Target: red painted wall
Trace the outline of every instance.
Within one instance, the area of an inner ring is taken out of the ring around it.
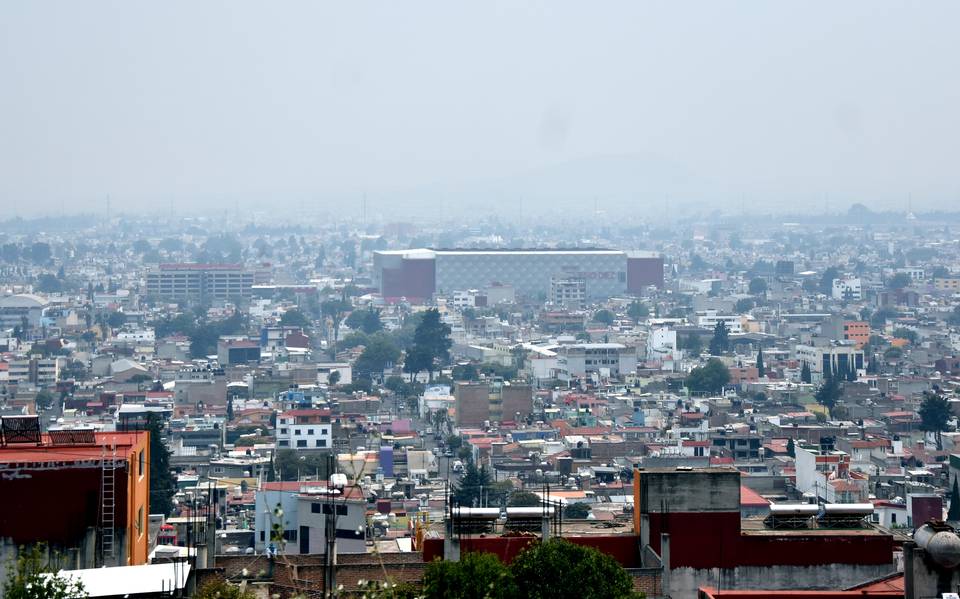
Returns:
[[[70,546],[82,539],[87,527],[97,527],[99,510],[101,473],[100,467],[23,471],[30,477],[3,481],[0,493],[0,537],[11,537],[15,543],[29,543],[44,540],[52,544]],[[125,505],[127,493],[126,484],[121,484],[127,474],[125,469],[117,474],[115,522],[119,529],[127,526]]]
[[[638,539],[631,535],[607,536],[592,536],[586,537],[566,537],[567,540],[578,545],[592,547],[612,557],[625,567],[640,567]],[[529,537],[486,537],[463,539],[461,543],[461,552],[480,551],[497,555],[500,560],[509,563],[526,547],[537,539]],[[426,563],[443,557],[443,539],[425,539],[423,549],[423,558]]]
[[[400,268],[386,268],[382,269],[381,292],[384,298],[396,298],[405,297],[412,300],[422,300],[430,298],[434,294],[436,286],[435,281],[435,260],[429,259],[403,259]]]
[[[788,565],[818,565],[836,563],[859,564],[888,564],[892,562],[893,541],[891,536],[872,534],[846,534],[842,531],[824,535],[780,534],[740,534],[740,514],[736,512],[649,514],[651,547],[660,554],[660,533],[667,532],[671,535],[671,566],[676,567],[688,567],[702,569],[721,567]]]
[[[658,288],[662,288],[664,281],[664,262],[662,257],[645,257],[643,258],[627,258],[627,291],[633,293],[638,293],[642,291],[644,287],[655,284]]]

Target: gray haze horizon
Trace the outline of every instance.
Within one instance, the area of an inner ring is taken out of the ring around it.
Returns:
[[[259,3],[243,1],[138,3],[94,2],[7,2],[0,5],[0,199],[6,217],[103,211],[108,196],[114,211],[195,213],[231,210],[295,216],[299,211],[356,215],[365,196],[368,212],[394,218],[467,214],[526,215],[625,213],[642,220],[698,211],[781,213],[843,210],[856,201],[877,210],[952,210],[960,197],[960,79],[960,37],[955,34],[960,2],[624,2],[307,2]]]

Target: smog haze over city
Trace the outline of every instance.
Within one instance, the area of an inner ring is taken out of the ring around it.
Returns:
[[[0,597],[14,599],[607,599],[949,599],[960,586],[960,16],[958,1],[403,1],[8,1],[0,3]]]
[[[607,2],[595,7],[576,2],[483,2],[465,6],[447,2],[289,2],[280,7],[249,1],[136,3],[92,2],[9,2],[0,7],[0,200],[12,216],[105,212],[108,196],[114,212],[214,213],[226,209],[294,218],[306,209],[334,218],[358,215],[365,194],[369,212],[398,216],[504,215],[522,204],[524,216],[592,213],[669,214],[832,211],[859,202],[877,210],[948,209],[960,198],[960,175],[956,166],[960,133],[960,39],[954,34],[960,8],[955,2],[736,2]]]

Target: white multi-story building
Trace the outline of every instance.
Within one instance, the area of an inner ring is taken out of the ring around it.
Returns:
[[[563,307],[572,310],[579,310],[586,304],[587,296],[587,291],[586,282],[583,278],[571,277],[556,277],[551,280],[550,296],[550,300],[554,305]]]
[[[740,315],[729,315],[721,314],[715,310],[705,310],[696,312],[697,326],[708,329],[714,329],[719,321],[724,321],[728,332],[732,334],[738,334],[743,332],[743,317]]]
[[[461,291],[455,291],[452,296],[452,302],[454,309],[461,310],[468,308],[474,308],[478,306],[477,298],[480,296],[480,292],[474,288],[469,290]]]
[[[56,384],[59,379],[62,358],[30,358],[10,361],[8,365],[8,382],[19,384],[31,383],[41,386],[48,386]]]
[[[652,362],[659,363],[662,369],[671,370],[682,360],[683,352],[677,348],[677,334],[675,330],[667,327],[656,327],[651,329],[647,338],[646,355],[647,362]]]
[[[329,410],[315,409],[296,409],[279,413],[277,419],[277,448],[284,449],[317,450],[328,449],[332,448],[332,431],[331,414]]]
[[[826,346],[797,345],[795,349],[796,357],[801,363],[806,363],[813,374],[823,375],[830,372],[843,376],[850,371],[851,366],[858,371],[863,370],[865,366],[863,350],[857,348],[856,342],[850,341],[834,342]]]
[[[284,555],[309,554],[320,554],[326,551],[326,520],[330,517],[334,518],[337,553],[366,553],[366,502],[359,487],[345,486],[332,493],[328,483],[324,481],[286,482],[266,482],[256,495],[255,532],[255,548],[258,554],[268,549]]]
[[[617,377],[637,372],[637,351],[635,347],[630,347],[616,343],[584,343],[580,344],[562,345],[557,347],[557,372],[559,380],[565,380],[597,374],[604,376]]]
[[[834,299],[856,301],[862,300],[862,281],[858,278],[852,278],[842,279],[838,278],[833,280],[831,296]]]

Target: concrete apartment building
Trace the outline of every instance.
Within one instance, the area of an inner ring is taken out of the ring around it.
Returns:
[[[463,427],[482,427],[487,423],[511,421],[526,418],[533,410],[533,388],[529,385],[495,381],[490,383],[484,382],[458,382],[455,387],[454,394],[456,410],[456,425]]]
[[[346,486],[336,495],[328,494],[329,486],[325,481],[291,481],[287,482],[266,482],[256,493],[255,538],[255,549],[259,555],[271,547],[283,555],[321,554],[326,552],[326,519],[329,514],[335,517],[337,553],[366,553],[366,502],[359,487]],[[272,534],[275,524],[282,532]]]
[[[570,310],[578,310],[583,308],[587,300],[587,290],[586,281],[582,278],[556,277],[551,280],[550,297],[550,301],[555,305]]]
[[[797,345],[795,351],[797,360],[808,365],[812,373],[822,376],[829,372],[844,374],[850,370],[851,365],[858,370],[864,369],[864,353],[862,349],[858,349],[857,343],[853,341],[846,341],[842,342],[832,342],[828,345],[823,346],[803,345]]]
[[[332,427],[330,410],[314,409],[296,409],[278,413],[277,421],[277,447],[281,449],[286,448],[304,450],[325,450],[332,447]]]
[[[241,264],[215,264],[181,263],[179,264],[161,264],[155,269],[147,273],[146,278],[147,295],[170,299],[227,300],[233,298],[251,298],[256,273],[246,270]]]
[[[49,386],[54,385],[58,382],[63,358],[27,358],[23,359],[13,360],[8,363],[8,382],[15,384],[24,384],[29,383],[40,386]]]
[[[20,294],[0,298],[0,329],[11,329],[22,326],[25,322],[28,329],[39,327],[45,311],[49,305],[49,301],[45,298],[36,295],[26,294]]]
[[[870,322],[845,318],[842,316],[835,316],[821,323],[821,333],[825,336],[832,340],[841,341],[853,341],[859,349],[869,341],[870,333]]]
[[[561,380],[569,380],[596,374],[602,376],[615,377],[635,372],[637,368],[637,352],[636,348],[617,343],[583,343],[579,344],[562,345],[557,347],[557,378]]]

